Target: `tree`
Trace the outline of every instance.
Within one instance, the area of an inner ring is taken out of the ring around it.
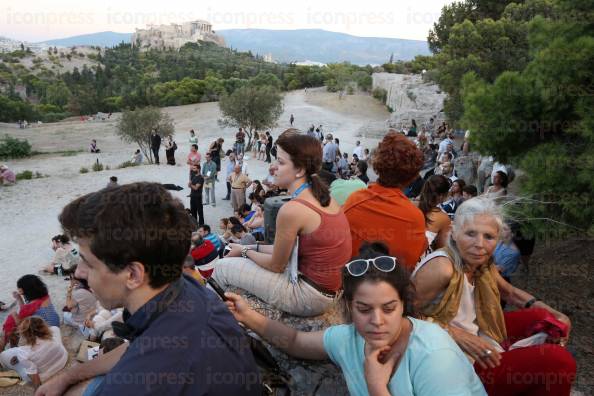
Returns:
[[[150,163],[154,163],[151,148],[151,134],[154,129],[162,136],[170,135],[174,133],[174,128],[173,121],[169,115],[161,111],[161,109],[153,107],[146,107],[130,111],[124,111],[118,124],[116,134],[124,141],[130,143],[136,143]]]
[[[580,236],[591,236],[594,232],[594,141],[594,77],[591,66],[594,62],[594,28],[591,22],[591,7],[587,3],[567,0],[557,0],[553,2],[559,17],[549,18],[538,15],[531,20],[528,38],[531,45],[531,59],[521,70],[504,72],[491,82],[472,74],[464,76],[461,90],[464,109],[461,125],[472,130],[471,139],[475,148],[485,154],[492,155],[499,161],[516,162],[525,174],[520,189],[535,202],[526,206],[516,215],[522,220],[546,219],[547,221],[534,223],[539,231],[550,233],[552,229],[560,233],[552,237],[562,237],[561,231],[578,230]],[[565,225],[550,227],[550,220]]]
[[[250,150],[253,143],[252,140],[254,132],[274,127],[283,110],[282,96],[278,90],[270,86],[244,86],[239,88],[230,95],[224,95],[219,102],[219,108],[223,114],[223,118],[219,120],[219,125],[224,126],[239,127],[243,127],[248,137],[248,141],[247,150]]]

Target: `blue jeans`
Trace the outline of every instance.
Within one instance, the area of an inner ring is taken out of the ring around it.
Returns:
[[[87,386],[84,391],[82,395],[83,396],[93,396],[97,391],[100,386],[103,382],[106,376],[102,375],[94,378],[91,381]]]

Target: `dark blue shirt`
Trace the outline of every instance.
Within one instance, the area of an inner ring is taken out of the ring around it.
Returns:
[[[165,311],[134,339],[118,363],[106,376],[94,395],[116,396],[121,395],[163,395],[167,396],[184,395],[261,395],[259,373],[243,331],[221,300],[212,292],[184,275],[181,292]],[[156,296],[126,320],[125,324],[137,330],[145,327],[158,302],[164,298],[165,291]]]

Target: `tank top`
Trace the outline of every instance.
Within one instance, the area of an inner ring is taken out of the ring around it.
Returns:
[[[348,220],[341,209],[335,214],[326,213],[305,200],[299,199],[292,199],[319,214],[321,222],[318,228],[311,233],[299,235],[298,269],[301,274],[328,291],[339,291],[342,287],[342,277],[341,272],[343,267],[349,260],[351,256],[351,238]]]

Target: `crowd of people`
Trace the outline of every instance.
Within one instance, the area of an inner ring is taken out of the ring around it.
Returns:
[[[418,127],[415,120],[406,133],[390,130],[372,151],[357,142],[351,153],[341,148],[339,138],[312,125],[305,134],[291,127],[274,140],[270,133],[257,134],[252,148],[248,147],[245,131],[238,129],[232,148],[224,152],[222,137],[212,142],[202,157],[196,132],[190,130],[188,164],[189,211],[159,183],[118,184],[78,198],[66,206],[58,218],[66,234],[51,238],[55,256],[43,269],[46,273],[71,276],[62,318],[53,306],[43,281],[37,275],[26,275],[17,282],[17,308],[3,324],[0,363],[36,386],[38,396],[57,394],[77,385],[88,395],[133,393],[172,394],[262,394],[260,374],[240,323],[292,357],[314,360],[329,359],[341,369],[351,395],[569,395],[576,370],[575,361],[566,348],[572,324],[566,315],[509,282],[520,256],[529,256],[534,241],[525,240],[513,223],[506,222],[500,206],[514,175],[511,167],[471,153],[467,134],[458,152],[454,134],[444,122],[437,129],[433,119]],[[66,369],[59,327],[61,321],[87,337],[114,346],[92,361]],[[253,310],[243,293],[277,310],[308,320],[340,306],[345,323],[314,332],[299,331]],[[216,206],[215,184],[226,180],[229,217],[221,218],[217,230],[205,223],[203,206]],[[251,148],[254,159],[269,162],[268,175],[261,181],[251,176],[245,153]],[[158,163],[158,134],[153,134],[153,153]],[[284,199],[273,216],[271,212],[279,196]],[[372,183],[367,173],[370,166],[378,178]],[[135,381],[120,380],[128,373],[135,373]],[[167,139],[166,151],[176,146],[172,139]],[[503,303],[518,309],[503,312]],[[150,375],[154,373],[168,373],[167,378]],[[127,231],[118,238],[114,230]]]

